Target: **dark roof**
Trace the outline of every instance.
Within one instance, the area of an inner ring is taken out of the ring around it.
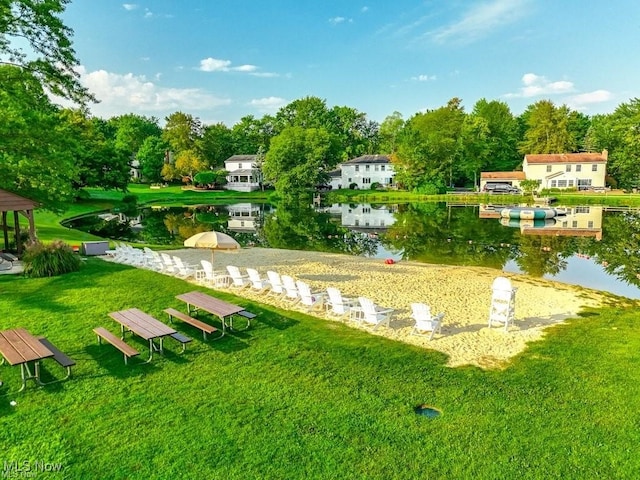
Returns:
[[[256,160],[257,155],[234,155],[225,160],[228,161],[243,162],[248,161],[252,162]]]
[[[606,150],[601,153],[577,153],[555,154],[533,154],[525,155],[525,160],[530,164],[570,163],[606,163],[608,155]]]
[[[364,164],[386,164],[391,163],[390,159],[388,155],[364,155],[359,157],[352,159],[343,163],[343,165]]]
[[[340,169],[336,169],[328,172],[329,177],[341,177],[341,176],[342,173]]]
[[[37,202],[4,190],[0,190],[0,212],[31,210],[40,205]]]

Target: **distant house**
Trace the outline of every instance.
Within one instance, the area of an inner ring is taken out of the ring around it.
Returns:
[[[378,183],[382,186],[387,187],[393,185],[393,180],[395,175],[394,168],[388,155],[364,155],[345,162],[340,165],[340,183],[338,188],[349,188],[353,185],[359,189],[370,189],[372,184]],[[332,176],[331,182],[332,188],[337,181]]]
[[[243,192],[248,192],[258,190],[261,188],[263,180],[261,169],[256,165],[257,155],[234,155],[225,160],[225,169],[229,172],[226,178],[228,180],[225,189]]]
[[[525,155],[523,163],[523,170],[528,180],[537,180],[542,188],[570,188],[585,189],[591,187],[605,187],[606,168],[608,153],[606,149],[601,153],[541,154]]]
[[[572,188],[581,189],[605,187],[606,167],[608,154],[606,150],[601,153],[537,154],[525,155],[522,166],[522,171],[504,172],[481,172],[481,191],[487,183],[504,183],[518,187],[522,180],[537,180],[540,189],[547,188]]]

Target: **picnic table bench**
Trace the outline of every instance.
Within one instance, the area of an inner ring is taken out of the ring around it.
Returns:
[[[175,309],[171,308],[168,308],[163,311],[168,314],[170,322],[172,322],[173,318],[177,318],[188,324],[193,326],[201,330],[203,334],[203,338],[206,342],[207,334],[211,334],[219,330],[216,327],[212,326]]]
[[[128,358],[139,355],[139,351],[129,345],[121,339],[103,327],[97,327],[92,330],[97,335],[99,344],[103,339],[115,347],[122,352],[124,356],[124,361],[126,365],[128,362]]]
[[[47,384],[68,379],[71,375],[71,367],[77,363],[61,351],[46,338],[47,337],[39,336],[35,338],[37,338],[41,344],[42,344],[49,350],[53,353],[53,357],[50,357],[54,360],[62,367],[66,369],[66,375],[63,379],[47,382]]]
[[[219,338],[223,337],[228,326],[233,331],[233,316],[239,315],[247,319],[247,329],[250,325],[251,319],[255,318],[256,314],[246,311],[244,307],[229,303],[199,291],[193,291],[178,295],[177,294],[176,298],[186,303],[188,316],[190,315],[192,306],[194,310],[202,310],[216,316],[221,320],[222,330],[222,334]]]

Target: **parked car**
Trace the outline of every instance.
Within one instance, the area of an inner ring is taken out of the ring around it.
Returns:
[[[520,189],[509,184],[503,183],[487,183],[484,187],[483,191],[489,193],[501,193],[514,194],[518,194],[522,193]]]

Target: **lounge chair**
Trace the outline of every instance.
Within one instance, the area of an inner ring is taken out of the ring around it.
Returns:
[[[176,268],[172,258],[171,255],[167,254],[168,253],[161,252],[160,254],[163,262],[163,273],[166,273],[172,275],[176,273]]]
[[[257,270],[252,268],[247,268],[246,270],[249,278],[251,289],[260,293],[265,293],[270,286],[270,282],[266,279],[262,278]]]
[[[281,297],[285,295],[285,290],[283,285],[281,276],[276,272],[271,270],[267,272],[267,277],[270,284],[270,289],[269,294],[274,296]]]
[[[378,307],[371,299],[364,297],[359,297],[358,300],[360,304],[358,311],[359,315],[356,316],[362,326],[373,327],[374,331],[382,325],[389,327],[390,325],[391,316],[394,311],[393,309],[384,308]]]
[[[185,279],[190,277],[194,277],[196,273],[196,269],[190,265],[184,263],[181,258],[176,256],[172,256],[173,261],[174,265],[174,273],[177,277]]]
[[[237,266],[229,265],[226,268],[231,278],[231,282],[230,286],[237,288],[243,288],[247,287],[251,285],[247,275],[242,275],[239,268]]]
[[[327,299],[325,303],[328,315],[336,316],[342,318],[349,314],[352,308],[357,305],[357,300],[343,297],[339,289],[332,287],[327,287]]]
[[[517,288],[512,287],[510,280],[504,277],[497,277],[492,284],[492,296],[488,323],[489,329],[494,324],[504,325],[505,332],[508,331],[509,324],[513,323],[515,315],[515,296]]]
[[[310,286],[305,282],[297,279],[296,284],[301,304],[305,306],[309,311],[316,307],[321,307],[323,304],[325,295],[321,292],[312,292]]]
[[[441,333],[441,323],[445,313],[440,313],[435,316],[432,316],[430,307],[423,303],[412,303],[411,306],[412,312],[411,317],[415,320],[415,324],[411,333],[415,335],[428,336],[430,341],[432,339],[436,332]]]
[[[282,275],[281,277],[284,290],[285,290],[284,299],[291,302],[296,303],[301,300],[300,298],[295,280],[289,275]]]
[[[197,274],[197,279],[203,283],[207,285],[212,287],[221,288],[227,287],[231,284],[231,279],[228,275],[224,274],[219,274],[214,271],[213,266],[211,262],[206,260],[201,260],[202,269]]]

